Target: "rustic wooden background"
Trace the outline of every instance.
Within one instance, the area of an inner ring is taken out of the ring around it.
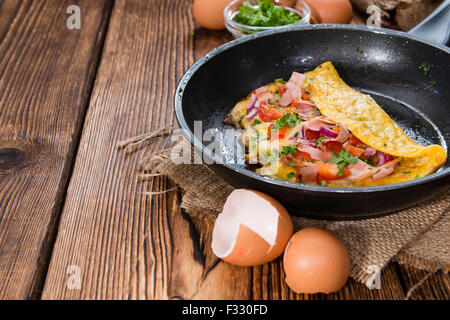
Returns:
[[[138,179],[140,158],[164,147],[169,143],[167,136],[155,139],[145,148],[130,154],[117,148],[118,141],[160,128],[174,122],[172,96],[179,78],[195,60],[213,48],[232,39],[227,32],[213,32],[198,28],[191,17],[191,0],[34,0],[1,0],[0,5],[0,298],[5,299],[270,299],[403,299],[410,288],[425,276],[425,272],[392,263],[382,273],[382,290],[369,290],[363,285],[350,280],[339,293],[328,295],[302,295],[291,292],[286,285],[280,260],[254,269],[237,267],[217,261],[211,253],[209,236],[212,225],[190,219],[179,207],[179,196],[176,192],[150,197],[142,195],[149,190],[158,191],[173,187],[170,181],[162,177],[143,182]],[[450,299],[450,276],[438,273],[431,276],[411,295],[412,299]],[[82,30],[66,29],[67,7],[73,4],[80,6],[82,14]],[[79,289],[76,280],[78,270],[81,281]]]

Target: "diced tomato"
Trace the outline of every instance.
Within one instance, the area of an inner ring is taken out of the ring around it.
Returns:
[[[314,141],[318,139],[319,139],[320,135],[320,132],[319,131],[315,131],[307,129],[305,135],[306,133],[306,139],[309,140],[314,140]]]
[[[360,156],[360,160],[361,159],[364,161],[370,158],[370,156],[365,155],[361,155],[363,156]]]
[[[347,144],[346,149],[347,152],[351,155],[357,158],[358,158],[363,154],[365,150],[361,148],[359,148],[349,144]]]
[[[260,106],[258,113],[259,116],[262,121],[267,122],[280,119],[282,117],[282,113],[278,110],[277,109],[268,107]]]
[[[328,150],[332,152],[339,153],[342,149],[342,144],[340,142],[334,141],[327,141],[323,143],[325,144],[324,145],[327,149]]]
[[[348,144],[358,147],[359,147],[366,145],[357,138],[357,137],[352,134],[351,134],[348,141]]]
[[[284,86],[280,86],[278,89],[279,94],[280,96],[286,91],[286,87]]]
[[[349,170],[345,168],[343,170],[343,175],[339,177],[339,170],[336,164],[330,163],[326,163],[318,161],[317,164],[319,167],[319,173],[318,171],[319,177],[318,176],[319,184],[321,180],[333,180],[342,179],[347,177],[351,174]]]

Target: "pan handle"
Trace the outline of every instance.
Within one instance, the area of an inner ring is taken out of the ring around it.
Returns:
[[[450,47],[450,0],[445,0],[442,4],[426,18],[419,24],[409,31],[408,34],[430,41],[437,44],[442,44]]]

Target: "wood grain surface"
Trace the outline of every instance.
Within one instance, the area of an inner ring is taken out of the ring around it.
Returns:
[[[8,0],[0,2],[0,299],[37,297],[43,284],[66,186],[82,123],[96,70],[102,39],[107,21],[108,3],[102,0],[98,1],[80,0],[78,4],[85,13],[83,30],[69,30],[66,26],[67,8],[73,1],[35,1]]]
[[[161,191],[171,187],[166,178],[158,178],[148,181],[139,181],[140,161],[143,156],[163,148],[168,143],[167,138],[154,139],[146,148],[130,154],[117,148],[119,141],[168,125],[174,121],[172,98],[179,77],[194,62],[193,41],[189,34],[194,28],[189,1],[167,0],[153,1],[127,0],[116,0],[114,6],[102,58],[85,123],[72,178],[68,189],[67,196],[43,294],[44,299],[64,298],[109,299],[167,299],[173,251],[172,242],[173,232],[179,233],[183,231],[170,225],[170,216],[177,212],[178,198],[177,192],[151,197],[142,194],[149,190]],[[71,264],[81,269],[82,281],[80,290],[69,290],[65,284],[68,278],[67,269]]]
[[[132,152],[118,148],[118,143],[128,138],[156,130],[174,122],[172,99],[177,82],[192,63],[212,49],[232,39],[227,31],[208,31],[195,25],[191,12],[191,0],[155,0],[75,1],[82,9],[82,30],[70,31],[65,28],[67,1],[33,1],[7,0],[0,4],[0,298],[85,299],[296,299],[300,300],[335,299],[404,299],[411,288],[426,276],[426,272],[390,263],[383,272],[381,290],[369,290],[364,285],[351,280],[340,292],[329,295],[296,295],[285,285],[281,260],[255,268],[236,267],[220,261],[210,251],[212,223],[192,218],[179,207],[181,195],[167,178],[140,179],[142,159],[169,146],[170,138],[166,136],[154,138]],[[450,276],[439,273],[429,276],[420,287],[410,295],[410,299],[449,299]],[[172,190],[164,194],[148,196],[144,192]],[[356,15],[352,23],[363,23]]]

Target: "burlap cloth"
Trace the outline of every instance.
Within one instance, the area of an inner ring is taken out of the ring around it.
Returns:
[[[449,248],[450,238],[450,187],[445,192],[434,198],[422,204],[395,214],[376,218],[353,221],[327,221],[293,217],[294,224],[296,230],[309,226],[319,226],[330,230],[337,234],[347,245],[352,260],[351,277],[371,287],[374,283],[376,273],[383,269],[390,261],[394,261],[428,271],[433,272],[440,270],[447,272],[450,265],[450,252]],[[181,152],[181,145],[187,141],[183,139],[172,147],[146,158],[143,164],[143,170],[153,172],[150,176],[157,175],[166,175],[176,183],[182,191],[182,200],[181,207],[194,218],[215,220],[221,210],[228,195],[233,191],[233,187],[226,183],[205,165],[185,164],[174,164],[170,157],[172,152]]]

